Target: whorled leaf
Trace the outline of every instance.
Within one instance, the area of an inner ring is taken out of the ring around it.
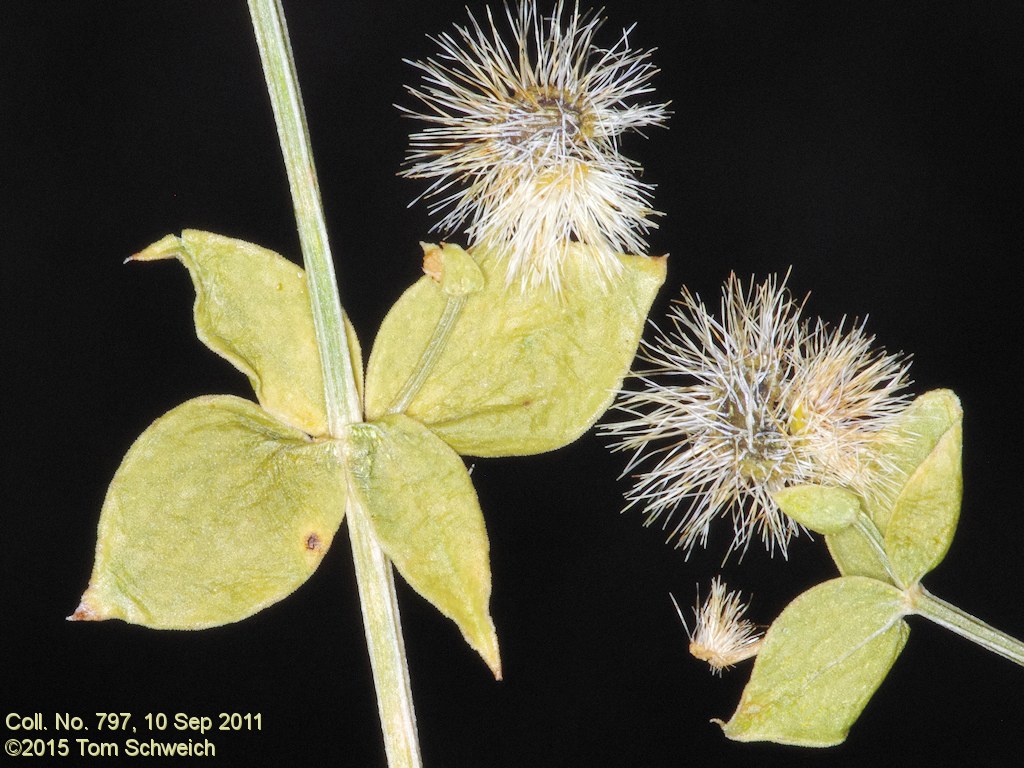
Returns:
[[[894,435],[886,440],[878,466],[878,471],[885,472],[893,482],[880,484],[877,492],[869,495],[864,501],[866,510],[880,531],[885,534],[898,496],[919,465],[926,460],[944,434],[956,423],[962,419],[962,411],[957,397],[952,391],[941,389],[927,392],[916,398],[901,415]]]
[[[817,533],[828,534],[837,533],[853,525],[861,511],[860,497],[844,488],[815,485],[802,485],[784,488],[772,494],[773,498],[784,513],[803,526]]]
[[[320,361],[304,270],[276,253],[251,243],[197,230],[184,230],[180,238],[170,234],[131,258],[143,262],[177,257],[188,269],[196,291],[194,312],[197,335],[209,348],[225,358],[249,378],[261,406],[284,422],[313,435],[327,434],[327,422]],[[345,321],[356,380],[361,382],[362,364],[356,334]]]
[[[912,585],[942,561],[951,544],[957,526],[962,498],[962,413],[959,402],[952,393],[943,393],[941,399],[944,406],[947,426],[927,456],[910,475],[896,499],[886,528],[884,544],[895,574],[903,585]]]
[[[72,620],[118,619],[160,629],[197,629],[238,621],[285,597],[305,582],[318,566],[341,523],[347,491],[336,442],[311,440],[304,432],[281,423],[249,401],[230,396],[210,396],[190,400],[156,420],[131,446],[109,487],[100,518],[94,567],[89,585]]]
[[[351,425],[348,441],[349,461],[352,484],[368,514],[378,542],[407,582],[442,613],[456,622],[470,646],[477,651],[499,679],[501,671],[496,632],[489,611],[491,584],[488,539],[475,490],[461,458],[427,428],[404,415],[392,414],[372,423]]]
[[[905,643],[909,628],[901,618],[906,612],[899,589],[864,577],[842,577],[817,585],[795,599],[769,628],[736,712],[727,723],[721,723],[725,735],[736,741],[767,741],[804,746],[825,747],[843,742],[850,728],[888,672]]]
[[[881,553],[871,545],[863,530],[855,527],[850,527],[825,536],[826,545],[840,573],[844,576],[863,576],[889,583],[893,581],[887,570]]]
[[[487,252],[472,252],[485,281],[481,289],[453,298],[441,281],[426,275],[407,290],[387,314],[374,345],[367,372],[366,409],[371,421],[397,409],[426,425],[460,454],[480,456],[523,455],[552,450],[576,440],[607,409],[634,356],[651,303],[665,277],[666,259],[621,255],[622,278],[611,285],[584,252],[585,246],[577,246],[565,266],[561,296],[545,290],[524,291],[506,286],[506,267]],[[446,344],[420,382],[417,374],[440,326],[448,329]],[[428,260],[443,269],[445,261],[465,254],[455,245],[425,248]],[[418,382],[410,397],[402,397],[411,381]],[[454,312],[452,301],[463,302]]]
[[[865,510],[885,540],[885,547],[899,582],[907,586],[937,564],[948,550],[958,519],[961,492],[960,453],[962,412],[956,395],[948,390],[933,390],[915,399],[902,414],[896,430],[883,448],[877,471],[886,473],[889,482],[880,484],[876,492],[862,499]],[[893,580],[861,530],[850,528],[825,536],[829,550],[842,575],[862,575],[886,581]],[[889,530],[898,510],[900,520],[891,536]]]

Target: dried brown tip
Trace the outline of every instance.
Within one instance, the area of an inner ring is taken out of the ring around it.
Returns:
[[[183,244],[180,238],[174,235],[168,235],[139,252],[132,255],[125,259],[124,263],[136,261],[152,261],[173,258],[179,258],[183,250]]]
[[[68,621],[100,621],[105,619],[90,606],[83,600],[72,614],[65,619]]]
[[[443,255],[441,247],[434,244],[421,242],[420,245],[424,253],[422,267],[424,273],[436,282],[440,283],[443,272]]]

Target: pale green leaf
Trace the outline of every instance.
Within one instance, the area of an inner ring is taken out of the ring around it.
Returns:
[[[958,398],[950,390],[932,390],[916,398],[901,415],[894,437],[887,440],[878,463],[878,470],[889,475],[892,482],[885,484],[864,499],[864,506],[880,531],[885,535],[894,506],[903,486],[919,466],[931,453],[944,434],[956,423],[962,419],[962,412]]]
[[[826,535],[825,540],[828,550],[842,576],[864,576],[886,582],[892,581],[879,552],[877,548],[872,546],[862,530],[852,526],[835,533]]]
[[[949,402],[951,422],[928,455],[917,467],[904,485],[894,505],[885,536],[885,547],[896,575],[903,585],[912,585],[942,561],[951,544],[958,521],[962,497],[962,476],[961,461],[962,439],[962,416],[957,401]]]
[[[320,563],[343,519],[345,500],[345,478],[336,442],[313,440],[303,432],[283,424],[249,401],[230,396],[209,396],[188,401],[154,422],[129,449],[110,486],[101,513],[93,574],[74,620],[118,619],[155,628],[198,629],[240,620],[287,596],[306,581]]]
[[[808,529],[823,534],[834,534],[847,528],[855,522],[861,509],[860,499],[857,495],[843,488],[814,485],[790,486],[775,492],[772,496],[783,512]]]
[[[250,380],[261,406],[284,422],[316,436],[327,432],[321,367],[304,270],[278,254],[254,244],[202,231],[185,230],[180,238],[169,235],[131,258],[142,262],[176,257],[188,268],[196,291],[194,312],[197,334],[202,342],[242,371]],[[354,330],[346,326],[357,381],[361,380],[361,356]]]
[[[890,546],[895,547],[903,564],[895,570],[901,580],[923,567],[927,570],[936,565],[948,547],[955,528],[959,507],[959,469],[946,475],[947,489],[939,494],[946,502],[924,513],[912,498],[929,504],[920,493],[930,494],[936,491],[931,470],[926,472],[931,487],[918,490],[916,477],[920,466],[927,462],[941,441],[945,441],[945,461],[949,460],[948,451],[959,438],[959,426],[962,416],[958,398],[949,390],[935,390],[918,397],[901,415],[896,429],[883,448],[875,471],[887,473],[889,482],[880,484],[876,491],[861,500],[877,530],[885,534],[902,495],[907,494],[907,501],[902,503],[902,521],[892,539],[886,536],[886,548],[892,557]],[[877,552],[860,530],[851,528],[825,536],[829,550],[842,575],[862,575],[886,581],[892,581]],[[955,426],[956,436],[946,437]],[[921,537],[919,544],[913,544],[914,537]]]
[[[470,646],[478,652],[498,678],[501,673],[496,632],[489,613],[491,582],[488,539],[475,490],[460,456],[424,426],[404,415],[394,414],[373,423],[351,425],[349,439],[350,469],[353,483],[366,509],[379,544],[408,583],[421,595],[457,624]]]
[[[822,747],[840,744],[903,648],[908,633],[900,591],[890,585],[862,577],[843,577],[820,584],[795,599],[769,628],[736,712],[722,728],[728,737],[738,741],[768,741],[805,746]]]
[[[447,244],[437,245],[421,242],[420,245],[424,252],[423,271],[435,281],[446,295],[454,297],[463,296],[478,292],[484,289],[486,282],[484,274],[472,255],[457,245]]]
[[[565,264],[561,296],[547,289],[526,290],[506,285],[506,265],[487,253],[472,253],[486,281],[481,290],[453,298],[437,280],[425,276],[405,292],[387,315],[374,344],[367,373],[366,410],[372,420],[394,410],[409,381],[419,382],[404,412],[429,427],[460,454],[481,456],[524,455],[552,450],[576,440],[607,409],[633,359],[651,303],[665,277],[666,259],[620,255],[621,278],[610,283],[580,245]],[[456,317],[444,347],[420,383],[417,376],[440,322]],[[449,245],[427,252],[443,262],[462,250]],[[453,301],[463,302],[457,313],[451,310]]]

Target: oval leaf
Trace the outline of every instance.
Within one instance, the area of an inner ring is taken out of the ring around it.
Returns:
[[[885,547],[895,573],[904,585],[912,585],[942,561],[951,544],[958,521],[962,497],[962,411],[952,393],[946,401],[949,425],[927,456],[916,468],[903,487],[894,504],[885,535]]]
[[[843,742],[851,726],[886,675],[904,645],[908,631],[899,590],[874,580],[860,577],[843,577],[820,584],[796,598],[769,628],[735,715],[721,727],[728,738],[739,741],[768,741],[805,746],[824,747]]]
[[[366,509],[379,544],[401,574],[416,591],[457,624],[471,647],[478,652],[499,679],[501,674],[497,637],[488,609],[491,587],[488,540],[476,493],[461,458],[428,429],[408,417],[396,414],[369,424],[355,424],[350,429],[350,469],[353,483]]]
[[[922,463],[926,461],[947,432],[961,420],[961,410],[955,394],[947,390],[936,390],[924,394],[914,400],[902,414],[895,433],[882,450],[877,471],[886,473],[892,481],[862,500],[865,510],[881,533],[886,532],[900,497]],[[862,575],[885,581],[892,581],[876,551],[858,530],[851,528],[826,536],[826,544],[842,575]],[[957,509],[951,518],[949,508],[936,511],[937,517],[925,526],[934,525],[936,529],[923,535],[932,537],[932,544],[923,546],[932,554],[921,557],[909,556],[909,550],[900,556],[906,564],[895,571],[903,576],[911,575],[921,567],[922,562],[929,562],[938,554],[939,559],[946,552],[954,530],[959,507],[957,502]],[[907,506],[900,530],[915,536],[909,529],[915,516]],[[914,548],[897,532],[902,544],[892,544],[899,549]],[[939,551],[939,545],[944,540],[946,545]],[[918,494],[912,490],[911,497]]]
[[[562,295],[543,290],[525,291],[506,286],[504,265],[487,253],[472,253],[486,281],[481,290],[467,294],[444,348],[403,412],[426,425],[460,454],[480,456],[523,455],[552,450],[574,441],[605,412],[633,359],[652,300],[665,277],[666,259],[621,255],[622,278],[611,285],[579,246],[566,264]],[[374,345],[367,372],[366,409],[372,421],[394,408],[404,385],[414,377],[452,297],[432,277],[423,277],[402,295],[386,317]],[[443,260],[461,249],[450,245],[428,250],[428,261]]]
[[[322,435],[327,433],[321,366],[304,270],[278,254],[251,243],[197,230],[185,230],[180,238],[169,235],[131,258],[140,262],[176,258],[187,267],[196,290],[194,314],[198,338],[212,350],[226,359],[248,377],[261,405],[279,419],[312,435]],[[356,334],[346,320],[349,344],[357,381],[361,379],[362,365]]]
[[[886,473],[892,481],[864,499],[865,509],[872,518],[880,531],[885,535],[898,496],[919,465],[927,459],[945,433],[963,417],[958,397],[951,390],[932,390],[916,398],[901,415],[893,438],[887,441],[881,452],[878,471]]]
[[[188,401],[154,422],[129,449],[109,488],[100,518],[93,575],[73,620],[99,620],[115,618],[155,628],[196,629],[238,621],[287,596],[308,579],[327,551],[344,515],[345,479],[335,443],[312,441],[305,433],[277,422],[253,403],[231,396],[209,396]]]
[[[775,492],[771,495],[784,513],[805,527],[815,532],[825,534],[837,533],[851,526],[856,520],[861,508],[860,500],[857,495],[843,488],[814,485],[790,486]]]

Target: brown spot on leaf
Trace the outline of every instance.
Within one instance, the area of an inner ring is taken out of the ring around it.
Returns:
[[[322,541],[318,534],[312,533],[307,536],[305,545],[307,550],[314,551],[322,551]]]

